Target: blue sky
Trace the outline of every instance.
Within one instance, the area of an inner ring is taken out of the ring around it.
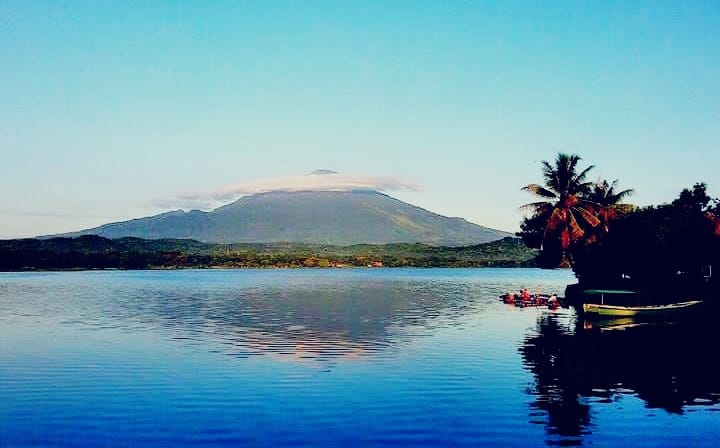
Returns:
[[[540,180],[538,160],[552,158],[557,151],[575,152],[599,167],[596,173],[637,189],[632,202],[642,204],[670,201],[680,189],[702,179],[709,183],[711,194],[720,195],[720,2],[583,2],[377,1],[205,2],[101,1],[43,2],[1,0],[0,15],[0,239],[60,232],[166,211],[156,205],[170,198],[260,178],[304,174],[323,167],[347,174],[398,177],[424,186],[421,191],[389,192],[402,199],[440,213],[507,230],[516,230],[521,217],[518,207],[531,199],[519,190],[522,185]]]

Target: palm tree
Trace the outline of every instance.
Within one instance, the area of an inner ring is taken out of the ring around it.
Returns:
[[[587,174],[594,168],[592,164],[578,173],[578,164],[581,159],[579,155],[559,153],[553,164],[546,161],[541,161],[544,180],[544,185],[534,184],[528,185],[522,189],[539,197],[542,201],[526,204],[521,208],[533,211],[536,218],[543,217],[542,222],[546,222],[542,240],[541,248],[553,238],[559,237],[563,251],[567,249],[571,243],[584,239],[587,227],[593,228],[598,226],[601,222],[596,212],[598,206],[587,199],[593,186],[592,182],[586,181]]]
[[[609,222],[632,210],[632,206],[628,204],[622,204],[622,201],[634,193],[633,189],[618,190],[619,179],[617,179],[610,183],[606,180],[598,180],[589,192],[587,196],[588,201],[592,203],[598,217],[603,225],[603,230],[609,231]]]

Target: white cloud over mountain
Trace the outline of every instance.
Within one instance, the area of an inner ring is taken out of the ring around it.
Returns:
[[[244,195],[273,192],[324,191],[346,192],[353,191],[366,191],[371,190],[387,192],[391,191],[406,190],[418,191],[422,188],[420,185],[397,177],[385,176],[350,175],[342,174],[329,170],[317,170],[307,175],[285,176],[264,178],[231,184],[209,194],[188,194],[179,196],[172,200],[156,201],[153,205],[164,208],[173,207],[206,209],[235,199]]]

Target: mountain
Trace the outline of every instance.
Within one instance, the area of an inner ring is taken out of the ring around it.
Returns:
[[[208,243],[275,242],[288,242],[345,245],[357,244],[418,243],[447,246],[459,246],[479,244],[501,239],[512,234],[477,225],[460,218],[444,217],[375,191],[334,192],[330,191],[308,191],[304,192],[270,192],[251,195],[209,212],[194,210],[186,212],[180,210],[149,217],[108,224],[95,228],[59,235],[69,237],[94,234],[108,238],[135,237],[149,239],[193,239]]]

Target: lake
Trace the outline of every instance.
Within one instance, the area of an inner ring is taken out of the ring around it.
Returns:
[[[502,292],[527,287],[533,292],[560,293],[575,279],[569,270],[544,271],[531,269],[304,269],[268,270],[109,271],[0,274],[0,447],[46,446],[441,446],[718,446],[720,442],[720,352],[712,321],[613,328],[584,323],[572,309],[511,308],[497,300]]]

